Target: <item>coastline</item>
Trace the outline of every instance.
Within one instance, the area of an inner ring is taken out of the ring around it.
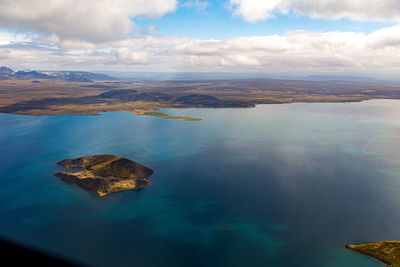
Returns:
[[[385,84],[378,84],[332,81],[327,82],[272,80],[226,80],[206,81],[198,84],[194,81],[180,82],[117,82],[113,81],[85,83],[42,80],[38,83],[33,83],[28,80],[0,80],[0,113],[5,113],[35,116],[62,115],[98,115],[102,112],[127,111],[134,112],[155,112],[163,108],[175,109],[194,108],[248,108],[263,104],[316,103],[341,103],[358,102],[376,99],[400,99],[400,86]]]
[[[180,107],[173,105],[170,106],[166,105],[161,105],[158,103],[146,103],[146,107],[141,103],[131,103],[131,105],[125,105],[125,107],[117,107],[112,104],[108,106],[102,106],[101,108],[91,107],[85,110],[80,106],[70,109],[66,109],[62,107],[58,109],[44,110],[36,110],[38,109],[19,111],[15,112],[11,111],[5,111],[0,108],[0,113],[30,116],[34,117],[47,116],[80,115],[100,115],[105,112],[122,112],[124,111],[131,112],[135,115],[152,116],[155,115],[143,114],[151,112],[158,113],[160,109],[178,109],[203,108],[209,108],[222,109],[227,108],[244,109],[253,108],[262,105],[270,105],[293,104],[317,104],[358,103],[377,100],[400,100],[396,98],[368,98],[370,99],[354,100],[348,100],[334,101],[330,100],[324,101],[297,101],[270,103],[254,103],[254,106],[250,107],[198,107],[194,106]],[[180,118],[172,118],[175,116],[169,116],[155,116],[157,117],[161,117],[169,119],[175,119],[192,120],[194,121],[201,120],[201,118],[182,117],[178,116]]]

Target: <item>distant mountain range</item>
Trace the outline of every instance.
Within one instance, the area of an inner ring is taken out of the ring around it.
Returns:
[[[32,80],[32,81],[44,79],[53,80],[73,82],[114,81],[112,80],[124,79],[146,81],[166,81],[170,80],[177,81],[193,80],[197,81],[210,80],[221,80],[225,79],[229,80],[242,79],[255,79],[290,80],[319,81],[329,82],[333,81],[350,82],[368,82],[366,83],[380,82],[381,80],[363,76],[339,75],[314,75],[302,77],[296,76],[278,76],[268,75],[261,73],[180,73],[128,72],[111,72],[115,78],[106,74],[88,72],[74,71],[19,71],[17,72],[7,67],[0,67],[0,80],[16,79],[21,80]]]
[[[8,67],[2,66],[4,67],[0,67],[0,80],[16,79],[21,80],[32,80],[39,79],[56,80],[74,82],[83,82],[104,81],[117,80],[117,79],[108,75],[88,72],[72,71],[47,71],[43,72],[33,71],[20,71],[16,72]]]

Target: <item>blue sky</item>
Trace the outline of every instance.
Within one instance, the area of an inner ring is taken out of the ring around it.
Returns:
[[[81,70],[101,70],[141,72],[214,72],[271,73],[284,75],[342,74],[397,77],[400,70],[400,1],[384,0],[195,0],[0,0],[0,63],[16,69]]]
[[[302,30],[318,32],[335,31],[353,31],[369,33],[388,26],[396,25],[396,22],[358,21],[345,18],[341,19],[323,19],[311,18],[307,16],[294,14],[283,15],[277,14],[275,18],[253,22],[247,22],[238,16],[234,16],[227,6],[224,1],[208,1],[208,5],[205,11],[194,8],[181,8],[176,11],[157,19],[152,19],[141,17],[133,19],[136,24],[143,27],[153,25],[155,28],[153,34],[170,36],[168,35],[187,36],[191,38],[206,39],[226,39],[241,36],[283,34],[288,31]]]

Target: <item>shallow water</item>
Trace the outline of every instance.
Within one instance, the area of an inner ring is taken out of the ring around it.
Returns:
[[[56,116],[34,117],[6,114],[0,114],[0,236],[81,263],[97,266],[325,266],[331,267],[382,266],[376,260],[345,250],[344,245],[357,242],[400,239],[400,113],[400,102],[392,100],[376,100],[357,103],[260,105],[252,109],[204,109],[160,110],[171,115],[202,117],[202,121],[173,120],[144,116],[136,116],[129,112],[104,113],[99,116]],[[143,190],[120,192],[102,198],[59,180],[52,175],[61,170],[55,163],[63,159],[94,154],[113,154],[129,158],[152,168],[156,172],[150,177],[151,185]],[[222,231],[219,227],[229,227],[233,230]]]

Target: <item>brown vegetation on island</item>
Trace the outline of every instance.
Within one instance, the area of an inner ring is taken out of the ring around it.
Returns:
[[[57,164],[66,168],[65,172],[61,172],[54,174],[63,181],[72,183],[85,190],[97,193],[98,195],[103,196],[113,192],[117,192],[125,190],[144,188],[150,183],[147,179],[154,172],[149,168],[128,159],[112,155],[96,155],[94,156],[88,156],[63,160],[57,163]]]
[[[400,241],[384,241],[380,242],[376,242],[366,243],[347,245],[346,248],[353,251],[366,255],[370,256],[383,262],[389,267],[400,267]]]

